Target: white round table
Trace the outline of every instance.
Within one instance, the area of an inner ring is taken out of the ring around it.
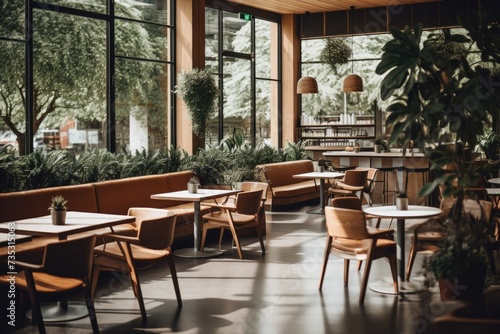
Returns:
[[[488,179],[488,182],[492,184],[499,185],[500,185],[500,178],[490,178],[492,179]]]
[[[397,220],[396,234],[397,252],[398,263],[397,267],[400,280],[400,293],[412,293],[418,291],[412,286],[408,284],[403,284],[405,281],[405,220],[410,219],[427,218],[439,215],[442,211],[438,208],[427,206],[413,205],[409,205],[407,210],[398,210],[394,204],[390,206],[375,206],[363,208],[363,211],[368,214],[382,218],[396,218]],[[391,282],[389,289],[385,289],[386,284],[384,283],[382,288],[370,286],[371,289],[377,291],[385,293],[394,293]]]

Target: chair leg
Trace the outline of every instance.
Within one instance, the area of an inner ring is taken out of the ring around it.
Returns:
[[[391,268],[391,274],[392,274],[394,290],[396,294],[399,293],[398,277],[397,270],[397,257],[395,252],[393,255],[388,256],[389,263]]]
[[[131,248],[129,243],[126,243],[123,248],[125,257],[130,271],[130,275],[131,283],[134,293],[138,301],[142,318],[144,322],[147,321],[147,314],[145,308],[144,302],[140,285],[140,281],[135,268],[133,261],[132,253]]]
[[[409,252],[408,265],[407,263],[406,274],[406,281],[409,281],[412,270],[416,256],[416,251],[414,243],[412,241]]]
[[[224,228],[220,228],[219,243],[220,246],[222,243],[223,238],[224,234],[224,230],[225,230]]]
[[[93,272],[91,288],[91,297],[94,302],[95,298],[98,282],[100,274],[101,268],[99,265],[94,265]]]
[[[357,271],[360,271],[362,266],[363,261],[361,260],[358,261]]]
[[[326,270],[330,253],[331,249],[331,243],[333,238],[329,236],[328,235],[326,242],[326,243],[323,260],[322,269],[320,277],[319,286],[319,290],[322,290],[322,287]]]
[[[376,247],[377,240],[373,238],[372,242],[372,246],[371,244],[370,249],[368,252],[365,265],[365,270],[362,281],[361,286],[360,296],[359,299],[359,303],[362,304],[364,303],[369,276],[372,264],[373,255],[375,251]]]
[[[266,252],[265,247],[263,240],[262,234],[260,230],[258,225],[256,225],[257,234],[258,236],[261,248],[262,253],[264,256]]]
[[[231,224],[230,223],[230,228],[233,238],[233,240],[236,246],[239,256],[241,260],[244,260],[244,257],[242,251],[240,242],[235,229],[233,225]]]
[[[35,284],[32,272],[26,270],[25,274],[27,282],[29,295],[32,309],[32,320],[37,326],[40,334],[44,334],[46,333],[40,306],[36,297]]]
[[[100,333],[97,321],[97,318],[93,301],[89,290],[86,290],[85,294],[84,296],[88,311],[93,333],[96,334]]]
[[[179,307],[182,307],[182,301],[178,279],[175,264],[172,255],[169,255],[167,258],[171,274],[177,301]]]
[[[203,251],[206,239],[206,236],[208,228],[207,228],[206,224],[201,224],[203,225],[202,232],[202,236],[200,244],[200,251]]]
[[[344,259],[344,286],[346,286],[348,285],[349,271],[350,260],[348,259]]]

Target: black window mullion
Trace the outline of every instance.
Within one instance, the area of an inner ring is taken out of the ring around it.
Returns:
[[[107,28],[107,102],[107,111],[106,144],[109,151],[114,153],[116,150],[116,115],[115,72],[115,31],[114,8],[114,0],[108,0],[108,13]]]
[[[25,38],[26,42],[25,49],[25,85],[26,89],[25,104],[25,123],[26,127],[24,140],[25,151],[19,154],[28,154],[33,152],[34,146],[33,142],[34,132],[34,124],[35,120],[34,115],[34,108],[33,93],[34,89],[33,72],[33,9],[31,0],[25,0]]]
[[[255,58],[256,52],[255,48],[256,46],[255,33],[256,27],[255,18],[252,18],[251,25],[251,65],[250,70],[251,68],[251,90],[250,94],[251,116],[251,144],[252,148],[256,148],[256,122],[257,124],[256,98],[255,94],[256,90],[256,62]]]

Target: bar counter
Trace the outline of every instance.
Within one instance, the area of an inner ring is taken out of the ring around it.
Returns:
[[[429,161],[423,152],[406,152],[404,159],[402,150],[394,149],[390,152],[376,153],[372,151],[349,152],[345,151],[329,151],[322,153],[326,160],[330,160],[333,166],[355,166],[369,168],[394,167],[417,168],[429,168]],[[417,196],[417,195],[423,184],[420,178],[410,172],[408,180],[408,188],[406,190],[410,199],[410,204],[421,204],[425,201]],[[383,177],[379,172],[377,179],[378,183],[376,186],[374,197],[375,203],[381,203],[383,182]],[[400,189],[404,186],[405,175],[402,171],[398,173],[398,181]]]

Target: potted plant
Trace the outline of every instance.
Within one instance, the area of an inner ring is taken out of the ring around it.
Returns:
[[[450,230],[459,230],[469,222],[463,208],[463,202],[467,195],[467,188],[474,186],[482,176],[487,174],[490,167],[486,164],[476,164],[471,153],[477,149],[480,139],[491,126],[492,122],[498,120],[500,107],[500,86],[491,84],[500,81],[491,70],[500,60],[500,46],[498,42],[498,24],[489,22],[487,15],[475,12],[469,17],[460,14],[459,21],[466,30],[468,35],[454,34],[447,36],[447,40],[464,44],[469,51],[475,47],[480,51],[474,61],[474,55],[452,59],[443,58],[437,51],[440,40],[433,34],[422,44],[422,25],[418,24],[412,31],[408,26],[402,31],[394,28],[390,30],[393,38],[384,46],[382,58],[376,69],[377,74],[387,73],[381,84],[381,95],[384,100],[394,97],[387,109],[390,113],[386,123],[393,128],[389,143],[401,142],[405,148],[412,141],[429,159],[433,180],[421,188],[419,196],[428,196],[440,186],[442,198],[451,197],[455,199],[453,206],[447,213],[444,221]],[[446,249],[460,247],[471,256],[463,256],[463,252],[455,253],[435,252],[430,259],[448,267],[447,272],[459,275],[473,267],[471,262],[475,257],[469,252],[476,253],[469,240],[457,238],[447,233],[443,242]],[[441,272],[435,271],[436,276],[440,276]],[[465,244],[457,245],[462,239]]]
[[[188,191],[189,193],[193,193],[193,194],[198,192],[199,185],[199,181],[198,177],[194,176],[192,177],[191,177],[187,185]]]
[[[207,123],[213,117],[217,99],[219,92],[215,79],[209,71],[196,68],[189,71],[183,71],[178,75],[176,88],[175,92],[182,98],[187,107],[189,116],[192,122],[192,129],[194,134],[200,137],[204,135]]]
[[[396,206],[397,210],[408,210],[409,200],[406,191],[401,191],[397,194],[396,199]]]
[[[386,141],[379,138],[378,138],[374,140],[374,152],[377,153],[381,153],[382,151],[387,152],[389,151],[389,149]]]
[[[67,210],[66,206],[67,200],[65,200],[63,196],[58,195],[52,197],[51,204],[49,208],[49,209],[51,213],[52,224],[55,225],[64,225],[65,223],[66,214]]]

